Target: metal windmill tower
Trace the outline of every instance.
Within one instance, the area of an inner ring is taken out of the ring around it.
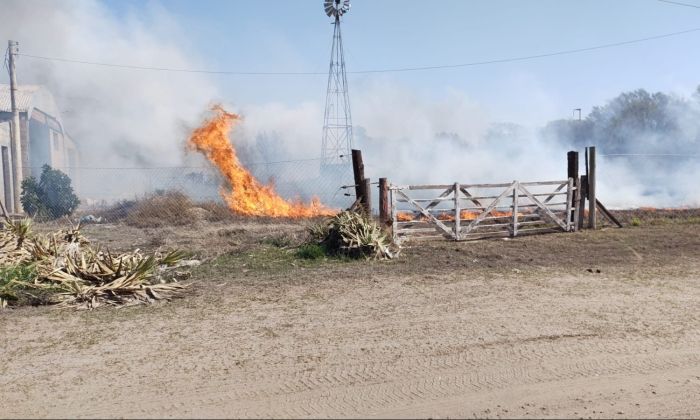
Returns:
[[[325,13],[334,20],[334,31],[329,72],[325,110],[322,143],[322,169],[328,169],[349,163],[353,139],[352,121],[349,98],[340,21],[341,16],[350,11],[350,0],[324,0]]]

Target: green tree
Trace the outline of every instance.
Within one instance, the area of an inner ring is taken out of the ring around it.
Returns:
[[[59,170],[54,169],[47,165],[43,165],[39,182],[33,177],[29,177],[22,182],[21,202],[25,211],[33,217],[38,217],[50,219],[56,219],[73,213],[81,202],[74,192],[71,183],[71,179],[64,173]]]

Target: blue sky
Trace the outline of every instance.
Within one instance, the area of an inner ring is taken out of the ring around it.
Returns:
[[[343,23],[348,70],[360,70],[460,63],[543,53],[629,40],[700,27],[700,10],[651,0],[599,0],[577,1],[555,0],[443,0],[439,2],[411,0],[355,0]],[[425,95],[442,95],[455,90],[465,94],[488,110],[495,119],[527,123],[571,116],[571,109],[581,107],[586,112],[622,91],[641,88],[688,94],[700,83],[697,54],[700,32],[610,49],[533,60],[455,69],[374,75],[350,75],[350,89],[361,89],[377,81],[398,84]],[[328,67],[331,26],[322,9],[321,0],[198,0],[168,0],[147,5],[166,10],[187,35],[201,63],[208,68],[247,71],[301,71],[324,72]],[[291,104],[322,99],[325,91],[325,76],[216,76],[215,80],[224,98],[233,102],[251,104],[274,101]],[[139,1],[110,0],[105,3],[117,15],[140,14],[145,5]]]

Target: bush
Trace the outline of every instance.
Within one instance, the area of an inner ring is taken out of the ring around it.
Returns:
[[[348,211],[344,211],[316,225],[309,226],[310,243],[318,245],[320,249],[330,255],[360,258],[390,259],[396,255],[390,248],[393,242],[382,230],[377,223],[365,214]]]
[[[297,249],[296,256],[299,258],[311,260],[315,260],[323,258],[326,254],[326,249],[322,245],[314,244],[304,244]]]
[[[49,219],[51,220],[72,214],[76,209],[80,203],[80,201],[74,192],[71,183],[71,179],[64,173],[59,170],[53,169],[48,165],[44,165],[38,183],[35,177],[30,177],[22,181],[21,203],[24,209],[30,216]]]

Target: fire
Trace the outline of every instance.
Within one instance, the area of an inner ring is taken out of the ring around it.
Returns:
[[[189,147],[204,154],[211,163],[215,165],[231,186],[231,191],[221,188],[221,194],[230,209],[235,213],[252,216],[285,217],[297,218],[332,215],[337,212],[321,204],[317,197],[308,204],[286,201],[275,192],[273,185],[265,185],[261,183],[240,163],[235,149],[229,140],[228,135],[233,126],[242,119],[239,115],[227,112],[219,104],[211,108],[214,115],[206,121],[191,134],[188,143]]]
[[[402,222],[419,221],[423,221],[427,218],[421,214],[415,215],[409,212],[399,212],[397,215],[397,221]],[[462,210],[460,213],[460,219],[463,221],[475,220],[480,213],[466,210]],[[512,212],[508,212],[493,210],[489,212],[489,217],[504,218],[513,216]],[[438,220],[445,221],[454,221],[454,217],[448,210],[435,215]],[[519,218],[524,213],[518,212]]]

